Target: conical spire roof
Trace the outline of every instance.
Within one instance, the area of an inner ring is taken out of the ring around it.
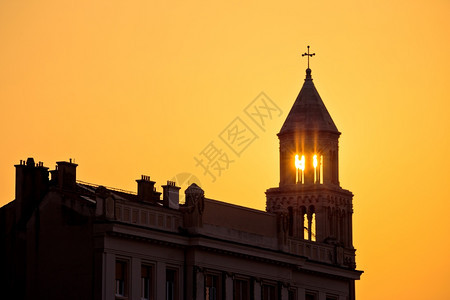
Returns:
[[[306,76],[305,81],[278,135],[302,131],[325,131],[340,134],[314,85],[311,75],[311,69],[306,69]]]

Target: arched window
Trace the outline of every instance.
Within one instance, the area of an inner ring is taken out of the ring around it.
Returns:
[[[308,221],[307,214],[303,214],[303,225],[304,233],[303,238],[306,240],[310,239],[309,238],[309,232]]]
[[[304,227],[304,239],[312,241],[316,241],[316,217],[315,210],[314,206],[310,206],[306,212],[306,208],[303,215]]]
[[[318,184],[322,184],[323,182],[323,155],[314,154],[313,156],[313,160],[312,164],[314,168],[314,183]]]
[[[324,172],[323,174],[324,166],[324,160],[323,155],[320,155],[320,166],[319,170],[320,172],[320,176],[319,183],[322,184],[323,184],[323,176]]]
[[[303,239],[307,240],[308,238],[308,224],[307,211],[305,206],[301,206],[299,211],[301,222],[298,222],[301,224],[302,228],[302,229],[299,233],[299,234]]]
[[[297,153],[295,156],[296,178],[296,183],[304,183],[305,161],[305,156],[301,154],[301,158]]]
[[[310,238],[311,236],[310,240],[312,241],[316,241],[316,214],[314,213],[312,213],[311,218],[311,226],[310,231],[311,229]]]

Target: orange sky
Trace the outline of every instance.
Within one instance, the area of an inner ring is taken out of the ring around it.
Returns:
[[[450,186],[449,182],[450,76],[450,1],[386,1],[245,1],[87,1],[8,1],[0,0],[0,135],[1,139],[0,172],[0,206],[14,199],[15,171],[13,165],[31,156],[52,169],[56,161],[74,158],[78,165],[78,179],[134,191],[140,174],[150,175],[159,186],[180,173],[187,172],[199,177],[207,197],[260,209],[265,209],[265,189],[279,185],[278,132],[301,87],[307,62],[300,55],[309,43],[316,56],[311,59],[312,74],[317,88],[342,135],[340,141],[340,184],[354,193],[354,243],[357,250],[357,266],[365,272],[357,286],[357,299],[447,299],[450,280]],[[235,160],[213,183],[195,163],[194,159],[211,141]],[[253,129],[258,138],[238,157],[220,140],[219,135],[237,116]],[[283,111],[260,129],[247,117],[243,109],[263,91]]]

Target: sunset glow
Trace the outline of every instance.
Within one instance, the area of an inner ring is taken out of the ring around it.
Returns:
[[[295,165],[297,169],[304,171],[305,169],[305,157],[306,156],[302,155],[300,160],[299,158],[299,155],[297,155],[299,154],[295,155]]]
[[[356,298],[360,300],[448,299],[450,278],[450,190],[449,186],[450,120],[450,0],[310,1],[143,1],[80,0],[76,1],[44,0],[0,1],[0,137],[2,148],[0,158],[0,206],[15,199],[15,165],[31,156],[53,170],[57,161],[76,159],[78,180],[136,192],[136,181],[143,174],[151,176],[157,190],[170,179],[183,187],[195,181],[205,192],[205,197],[261,210],[266,210],[266,189],[278,186],[280,181],[279,132],[304,82],[308,60],[301,56],[310,44],[313,57],[308,56],[313,82],[339,131],[339,185],[353,193],[353,243],[356,250],[356,268],[365,271],[356,285]],[[293,183],[294,171],[311,174],[313,164],[327,180],[329,155],[320,148],[311,148],[317,155],[305,151],[300,141],[285,158]],[[246,130],[244,138],[236,137],[238,125]],[[221,167],[206,165],[212,157]],[[426,174],[417,179],[417,170],[426,170]],[[307,187],[299,184],[294,187],[299,190]],[[251,111],[256,98],[259,104]]]

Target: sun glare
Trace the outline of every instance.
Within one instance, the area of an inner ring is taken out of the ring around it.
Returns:
[[[315,169],[318,165],[318,162],[317,155],[314,155],[313,158],[313,165]]]
[[[299,154],[295,155],[295,164],[296,168],[301,170],[304,171],[305,167],[305,158],[303,154],[301,157],[301,159],[299,159],[299,155],[297,155]]]

